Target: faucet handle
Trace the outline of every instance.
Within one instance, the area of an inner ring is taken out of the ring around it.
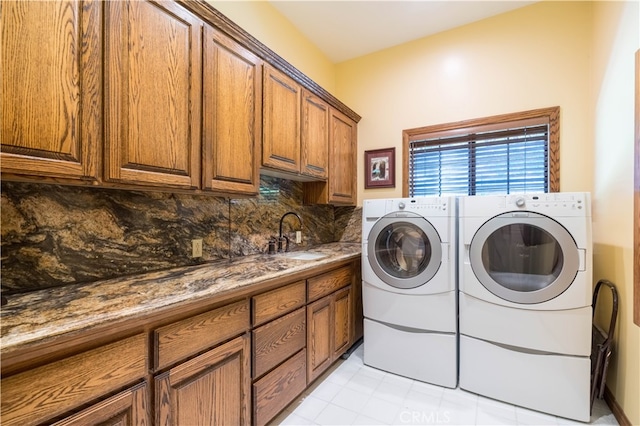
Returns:
[[[275,254],[276,252],[276,238],[277,237],[273,236],[269,239],[268,244],[268,254]]]

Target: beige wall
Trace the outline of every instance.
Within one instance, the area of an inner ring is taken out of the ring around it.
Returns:
[[[593,72],[595,131],[594,146],[595,158],[593,200],[594,279],[607,278],[616,285],[620,301],[614,351],[607,384],[633,425],[640,425],[640,328],[633,323],[633,184],[634,132],[634,83],[635,79],[634,60],[635,52],[640,46],[640,13],[639,2],[597,2],[594,7]],[[598,306],[600,313],[596,321],[607,329],[611,304],[605,294]]]
[[[402,129],[554,106],[561,106],[561,190],[566,191],[592,191],[593,151],[589,143],[593,140],[590,82],[591,4],[579,2],[542,2],[462,27],[349,61],[337,65],[337,91],[341,99],[363,117],[358,128],[359,135],[358,184],[360,205],[364,198],[398,197],[402,195]],[[364,190],[363,150],[396,146],[396,189]]]
[[[329,59],[280,13],[266,1],[224,0],[206,0],[215,8],[246,31],[325,89],[335,95],[335,66]]]
[[[632,278],[633,102],[633,52],[640,46],[638,2],[542,2],[459,28],[349,61],[334,65],[267,2],[225,1],[209,0],[216,8],[332,93],[363,117],[359,125],[358,172],[359,204],[366,198],[400,197],[403,175],[400,169],[402,155],[401,134],[403,129],[558,105],[561,109],[561,191],[591,191],[593,195],[594,279],[607,278],[615,282],[620,293],[621,303],[612,365],[609,371],[608,386],[632,424],[640,424],[640,329],[632,323]],[[393,189],[364,190],[363,151],[392,146],[397,148],[397,187]]]

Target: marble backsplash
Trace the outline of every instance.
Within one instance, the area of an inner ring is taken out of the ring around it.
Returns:
[[[303,218],[303,242],[298,246],[293,242],[294,231],[300,229],[296,217],[287,216],[282,230],[292,238],[291,249],[331,242],[361,242],[361,208],[302,204],[302,183],[262,176],[260,195],[253,198],[235,199],[198,195],[118,190],[7,182],[2,182],[1,205],[1,252],[2,292],[8,294],[76,283],[80,283],[265,252],[270,237],[277,236],[281,215],[292,210]],[[191,239],[203,238],[203,258],[191,259]]]

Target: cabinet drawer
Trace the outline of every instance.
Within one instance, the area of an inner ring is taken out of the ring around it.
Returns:
[[[350,266],[346,266],[330,272],[308,279],[308,299],[310,302],[320,298],[350,284],[352,277],[352,271]]]
[[[258,381],[253,385],[254,411],[254,423],[258,425],[264,425],[272,419],[299,395],[306,387],[306,350],[303,349],[287,361]]]
[[[71,410],[111,392],[124,387],[144,377],[147,372],[146,358],[148,351],[146,334],[140,334],[132,337],[15,375],[2,380],[1,405],[2,425],[20,425],[40,423]]]
[[[294,310],[304,305],[306,301],[306,290],[304,281],[300,281],[253,297],[253,325],[257,326]]]
[[[147,383],[143,382],[131,388],[89,407],[62,420],[53,424],[52,426],[75,426],[98,425],[149,425],[148,410],[148,396],[149,392]]]
[[[155,365],[156,369],[162,369],[189,356],[211,347],[223,341],[240,334],[249,329],[249,300],[243,300],[157,329],[154,333],[155,352],[156,356]]]
[[[256,379],[304,347],[306,340],[306,328],[305,309],[301,308],[296,311],[269,323],[253,331],[253,341],[254,345],[253,360],[253,377]]]

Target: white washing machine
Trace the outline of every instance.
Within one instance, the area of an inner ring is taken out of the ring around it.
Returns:
[[[453,388],[457,386],[458,369],[456,266],[456,200],[452,197],[435,198],[423,197],[383,200],[365,200],[363,204],[362,268],[363,272],[364,346],[364,364],[417,380]]]
[[[592,285],[592,245],[590,197],[588,193],[543,193],[517,195],[464,197],[459,199],[459,316],[460,338],[460,387],[479,394],[543,412],[586,422],[590,420],[590,364],[592,313],[591,307]]]

